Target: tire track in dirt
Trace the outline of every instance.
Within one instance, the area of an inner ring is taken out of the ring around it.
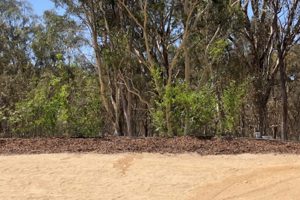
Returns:
[[[276,193],[281,195],[285,193],[284,189],[278,191],[278,188],[286,188],[285,185],[289,186],[288,184],[292,182],[292,185],[300,185],[300,165],[290,166],[280,166],[263,168],[254,170],[250,172],[243,172],[246,174],[238,175],[234,175],[221,181],[216,183],[212,183],[196,188],[192,193],[192,198],[189,198],[189,200],[199,200],[197,199],[206,200],[222,200],[245,199],[266,199],[266,194],[270,195]],[[300,196],[300,190],[299,193]]]

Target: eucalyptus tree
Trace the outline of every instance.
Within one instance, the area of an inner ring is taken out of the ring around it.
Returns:
[[[101,106],[96,79],[85,56],[80,52],[85,46],[85,42],[82,36],[82,27],[74,20],[65,15],[59,15],[52,11],[45,11],[43,20],[37,20],[31,23],[36,18],[23,12],[30,11],[30,7],[26,8],[24,2],[15,1],[15,4],[6,4],[7,7],[3,15],[8,22],[7,29],[1,29],[3,38],[9,39],[0,41],[4,43],[3,57],[1,57],[4,70],[0,77],[2,87],[1,94],[5,95],[1,104],[1,120],[2,128],[5,133],[9,132],[11,136],[20,136],[24,137],[37,136],[98,136],[102,128]],[[6,16],[11,12],[11,19]],[[8,85],[8,81],[4,82],[6,77],[10,81]],[[19,10],[20,5],[20,15],[17,15]]]
[[[274,24],[274,30],[276,37],[276,46],[275,48],[277,52],[277,61],[280,74],[281,91],[282,101],[281,139],[287,140],[288,136],[288,96],[286,88],[286,82],[287,78],[286,69],[286,58],[291,48],[296,44],[297,44],[300,39],[300,0],[287,1],[289,0],[276,0],[272,2],[272,7],[274,11],[277,15],[276,20],[277,20]]]
[[[241,0],[239,5],[237,2],[234,6],[239,6],[241,11],[237,13],[240,19],[243,24],[239,32],[234,36],[235,44],[240,50],[240,56],[245,60],[244,65],[246,66],[251,77],[251,81],[253,88],[253,103],[255,107],[255,113],[258,120],[258,127],[257,127],[262,134],[266,134],[267,124],[267,105],[272,87],[274,83],[275,77],[278,71],[278,66],[273,58],[276,38],[276,34],[273,27],[277,20],[278,15],[277,11],[273,9],[271,1],[267,1],[261,0],[257,1],[251,0]]]
[[[207,58],[205,63],[202,58],[206,58],[214,45],[222,35],[225,26],[212,24],[212,21],[208,22],[211,11],[214,10],[217,3],[213,1],[140,1],[136,4],[138,8],[135,9],[129,5],[127,1],[119,1],[124,10],[127,11],[128,15],[139,28],[144,38],[140,42],[145,48],[135,52],[140,61],[146,65],[152,76],[153,83],[157,96],[153,97],[156,103],[151,105],[154,112],[152,116],[154,122],[161,132],[166,132],[166,135],[175,135],[192,133],[201,127],[206,126],[210,126],[215,110],[215,100],[211,90],[210,80],[204,81],[199,85],[199,79],[204,70],[199,73],[199,68],[207,69],[209,61]],[[205,32],[204,30],[210,30]]]
[[[33,51],[35,58],[35,66],[41,68],[50,66],[54,68],[57,63],[57,55],[61,55],[69,63],[75,60],[81,53],[78,51],[85,46],[85,41],[83,35],[83,28],[75,20],[63,15],[59,15],[53,11],[45,11],[43,15],[43,19],[41,23],[35,28],[35,36],[32,42],[31,47]]]
[[[64,6],[69,14],[74,16],[82,22],[89,31],[89,36],[87,37],[94,52],[95,58],[94,63],[98,76],[101,100],[106,112],[108,124],[111,124],[111,128],[115,135],[133,135],[142,128],[138,124],[140,120],[138,116],[146,114],[144,110],[148,110],[148,102],[145,97],[147,84],[147,75],[145,75],[144,65],[140,64],[139,60],[135,58],[131,52],[139,39],[139,33],[135,26],[131,26],[130,22],[125,14],[120,7],[117,1],[98,1],[100,0],[86,1],[56,0],[55,3],[59,6]],[[133,123],[134,114],[137,117]]]
[[[105,45],[111,45],[108,40],[109,36],[109,30],[108,22],[106,17],[106,13],[103,7],[103,1],[94,1],[96,0],[88,1],[59,0],[54,1],[57,6],[65,7],[67,11],[70,15],[74,15],[81,20],[84,25],[89,29],[90,35],[91,45],[94,51],[95,57],[95,68],[97,69],[100,91],[101,99],[106,110],[108,116],[110,120],[113,124],[115,134],[120,135],[121,133],[120,126],[119,122],[120,122],[119,112],[120,94],[120,90],[112,90],[110,83],[109,77],[109,73],[107,67],[104,62],[103,58],[102,51]]]
[[[101,1],[97,0],[89,1],[56,0],[56,5],[65,6],[68,13],[74,15],[82,21],[89,30],[90,34],[88,38],[94,50],[95,58],[95,66],[97,70],[100,88],[101,100],[104,106],[110,122],[116,135],[132,135],[133,129],[139,126],[136,122],[141,114],[151,117],[153,127],[169,136],[192,133],[213,119],[216,106],[215,99],[209,78],[200,81],[197,71],[201,68],[206,70],[214,60],[205,58],[225,52],[225,48],[227,43],[226,39],[229,35],[225,28],[230,19],[222,17],[227,22],[220,20],[211,13],[227,11],[231,1],[224,3],[216,1],[158,1]],[[215,24],[209,21],[210,17],[214,19]],[[202,60],[206,62],[197,62]]]
[[[15,0],[1,0],[0,3],[0,72],[0,85],[1,89],[0,96],[0,132],[4,132],[6,135],[9,131],[8,120],[9,114],[9,110],[14,108],[14,103],[23,97],[30,88],[31,84],[27,80],[34,76],[34,71],[32,68],[31,60],[32,52],[29,44],[32,40],[34,31],[35,19],[29,6],[26,2]]]
[[[239,41],[243,41],[243,49],[241,51],[241,56],[245,58],[245,63],[252,77],[253,93],[253,103],[256,108],[256,114],[258,118],[258,128],[262,134],[266,134],[267,124],[267,105],[273,85],[279,70],[280,74],[282,87],[281,89],[283,102],[282,107],[282,121],[281,125],[282,129],[282,139],[287,139],[287,96],[285,86],[286,77],[284,64],[285,58],[289,50],[298,40],[299,28],[299,0],[294,1],[278,0],[273,1],[261,0],[257,1],[251,0],[241,0],[239,5],[241,9],[239,14],[242,18],[243,25],[240,31],[243,38]],[[238,41],[239,35],[235,39]]]

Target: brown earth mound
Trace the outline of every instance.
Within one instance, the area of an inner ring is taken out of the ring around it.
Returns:
[[[294,142],[288,142],[246,139],[217,139],[205,140],[192,137],[159,138],[158,137],[150,138],[138,138],[116,137],[108,137],[104,138],[92,138],[88,139],[80,138],[46,138],[24,139],[18,139],[14,138],[6,139],[0,139],[0,154],[25,154],[48,153],[62,153],[91,152],[107,154],[113,153],[132,152],[166,153],[176,153],[195,152],[204,155],[231,154],[252,153],[285,153],[300,154],[300,143]]]

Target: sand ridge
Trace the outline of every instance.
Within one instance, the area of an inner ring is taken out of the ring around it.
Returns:
[[[249,154],[235,155],[201,156],[197,154],[157,154],[143,153],[139,154],[123,153],[121,154],[52,154],[26,155],[0,156],[0,199],[11,200],[86,200],[111,200],[115,199],[126,200],[138,200],[142,199],[155,200],[194,200],[199,199],[203,200],[256,199],[299,199],[300,193],[298,187],[300,183],[300,155],[255,155]]]

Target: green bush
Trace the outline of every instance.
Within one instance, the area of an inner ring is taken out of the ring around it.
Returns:
[[[226,132],[233,133],[236,127],[239,123],[240,109],[244,101],[244,98],[246,94],[247,83],[246,82],[241,84],[239,84],[234,81],[232,81],[224,91],[223,94],[222,98],[225,115],[225,117],[223,120],[222,124],[225,131]]]
[[[21,136],[82,136],[86,137],[91,136],[95,136],[99,134],[102,124],[101,111],[101,105],[96,78],[80,69],[74,68],[69,69],[62,67],[57,75],[49,71],[45,71],[43,79],[38,82],[35,88],[27,96],[27,98],[17,103],[13,112],[11,113],[9,121],[13,128],[14,135]]]
[[[166,115],[165,111],[168,104],[171,105],[171,117],[172,129],[173,135],[184,135],[184,127],[186,122],[189,125],[188,134],[192,134],[201,132],[204,126],[208,126],[213,120],[215,115],[216,101],[215,96],[212,91],[208,86],[203,87],[198,90],[194,90],[190,89],[184,84],[176,84],[178,85],[166,88],[164,95],[161,101],[156,101],[156,107],[151,112],[153,121],[156,131],[163,135],[167,132],[166,121]]]

